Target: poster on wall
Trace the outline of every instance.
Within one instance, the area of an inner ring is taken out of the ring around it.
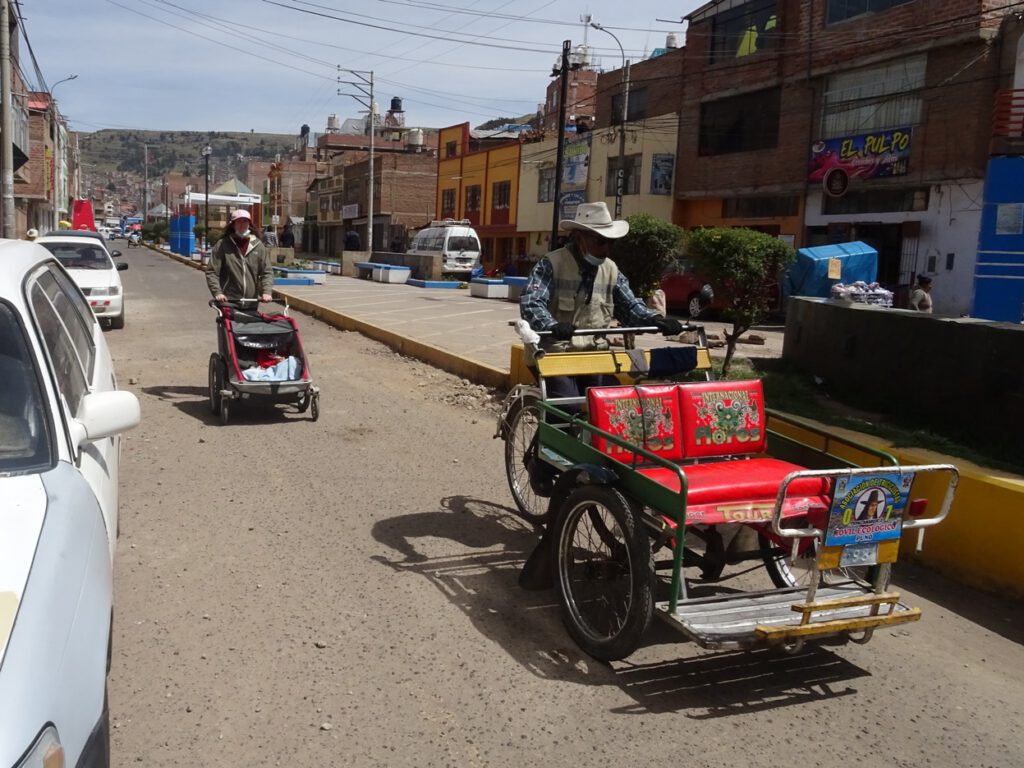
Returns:
[[[672,191],[674,167],[674,154],[653,154],[652,159],[650,186],[650,193],[658,195],[670,195]]]
[[[907,175],[909,168],[912,129],[902,128],[817,141],[812,146],[808,181],[821,182],[835,170],[840,169],[851,179],[868,179]]]
[[[561,188],[565,191],[573,191],[584,190],[587,184],[591,141],[591,132],[565,138],[562,181]]]
[[[575,219],[577,208],[580,204],[586,202],[586,194],[582,191],[571,191],[569,192],[564,192],[560,195],[559,206],[559,216],[560,220],[571,219]]]
[[[995,235],[1017,235],[1024,234],[1024,204],[1000,204],[996,206],[996,224]]]

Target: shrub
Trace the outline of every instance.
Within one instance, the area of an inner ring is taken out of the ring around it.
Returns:
[[[615,262],[628,279],[633,292],[639,297],[647,298],[660,286],[661,276],[682,250],[685,234],[682,228],[651,215],[642,213],[627,217],[630,227],[629,234],[615,242],[612,253]]]

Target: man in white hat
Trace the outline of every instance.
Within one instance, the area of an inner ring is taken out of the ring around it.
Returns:
[[[230,221],[223,235],[214,248],[206,270],[206,277],[209,290],[217,301],[244,299],[258,299],[263,302],[271,302],[273,278],[265,245],[251,230],[251,215],[245,209],[238,209],[231,214]]]
[[[536,332],[548,331],[552,334],[540,344],[545,350],[558,351],[608,348],[606,339],[574,336],[575,329],[609,328],[615,318],[625,327],[655,325],[666,335],[677,335],[683,331],[678,320],[667,318],[648,308],[632,293],[627,279],[609,257],[613,241],[626,235],[629,230],[629,222],[612,219],[605,202],[579,204],[574,220],[561,220],[560,228],[569,232],[569,242],[563,247],[546,254],[533,269],[519,301],[521,315]],[[546,381],[550,397],[575,397],[583,393],[587,387],[615,383],[614,377],[582,377],[555,377]]]

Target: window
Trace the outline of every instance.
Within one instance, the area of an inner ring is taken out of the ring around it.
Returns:
[[[456,190],[452,188],[442,190],[442,217],[453,217],[455,213]]]
[[[893,7],[904,4],[911,0],[827,0],[827,23],[829,24],[859,16],[864,14],[881,12]]]
[[[54,456],[49,438],[47,413],[32,356],[16,312],[6,304],[0,302],[0,379],[3,383],[3,395],[0,399],[0,473],[44,468],[52,465]]]
[[[723,200],[722,209],[722,218],[766,218],[790,216],[797,216],[799,201],[797,196],[761,196],[753,197],[730,198]]]
[[[511,181],[495,182],[492,186],[492,210],[509,209],[511,200]]]
[[[906,58],[878,66],[846,72],[828,78],[823,99],[822,139],[856,135],[879,130],[913,126],[920,121],[921,99],[920,91],[924,87],[927,61],[926,54]]]
[[[328,195],[321,195],[319,198],[319,210],[322,212],[326,212],[330,209],[331,205],[331,197]]]
[[[710,63],[744,57],[760,51],[777,47],[778,41],[778,13],[776,0],[755,0],[722,12],[712,18],[710,53]]]
[[[825,197],[823,201],[822,213],[828,215],[898,212],[922,212],[928,210],[929,196],[929,187],[916,188],[887,189],[881,188],[853,190],[839,198]]]
[[[447,141],[445,147],[445,157],[449,158],[453,157],[457,155],[458,145],[458,141]]]
[[[331,197],[331,211],[341,211],[344,206],[344,196],[341,194],[336,194]]]
[[[60,316],[48,297],[41,284],[42,278],[32,286],[30,294],[31,304],[47,350],[58,386],[71,413],[76,414],[81,400],[88,390],[88,383],[73,342]],[[44,273],[43,278],[50,276]]]
[[[65,296],[70,305],[75,311],[85,331],[81,337],[84,343],[80,353],[87,362],[85,367],[88,374],[92,375],[95,356],[95,348],[92,336],[95,329],[95,321],[93,312],[83,295],[84,293],[71,279],[68,275],[51,265],[50,272]]]
[[[627,122],[646,118],[647,88],[640,88],[635,90],[631,89],[629,95]],[[612,124],[621,124],[621,117],[623,96],[622,92],[612,96],[611,119]]]
[[[539,174],[537,202],[551,202],[554,200],[555,182],[555,169],[553,168],[541,168]]]
[[[698,154],[704,156],[767,149],[777,147],[778,137],[781,89],[775,88],[704,103],[701,105]]]
[[[92,311],[83,299],[81,290],[65,276],[52,270],[50,272],[41,274],[38,283],[57,312],[71,340],[80,365],[87,380],[91,380],[94,368],[95,352],[92,333],[95,320]],[[79,304],[84,305],[84,312]],[[61,279],[58,283],[58,273]]]
[[[642,157],[641,153],[624,157],[624,164],[623,195],[639,194]],[[611,197],[616,195],[617,185],[617,179],[619,167],[618,156],[608,158],[605,195]]]
[[[478,212],[481,208],[482,189],[480,185],[472,185],[466,187],[466,212]]]

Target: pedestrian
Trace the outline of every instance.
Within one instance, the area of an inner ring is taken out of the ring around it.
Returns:
[[[674,336],[682,332],[681,324],[648,308],[633,293],[626,278],[609,256],[613,242],[629,233],[629,223],[622,220],[613,220],[604,202],[579,204],[574,220],[561,220],[560,228],[570,233],[565,246],[547,253],[533,268],[520,299],[520,315],[536,331],[550,331],[551,335],[542,341],[540,346],[547,351],[608,349],[606,339],[573,336],[577,328],[609,328],[614,318],[627,327],[654,325],[665,335]],[[615,376],[550,377],[546,380],[548,397],[580,397],[588,387],[616,385]]]
[[[273,226],[272,224],[266,228],[264,235],[264,240],[266,245],[271,248],[275,248],[278,247],[278,238]]]
[[[404,240],[401,235],[396,233],[394,237],[392,238],[390,246],[390,252],[395,253],[405,253],[405,245]]]
[[[344,250],[349,251],[358,251],[362,250],[360,235],[355,230],[350,228],[345,235],[344,244]]]
[[[292,229],[292,225],[289,221],[285,225],[280,237],[280,246],[286,248],[294,248],[295,244],[295,237]]]
[[[206,276],[208,287],[215,300],[221,302],[242,299],[257,299],[263,302],[271,301],[273,279],[265,244],[253,233],[250,213],[243,209],[238,209],[231,214],[230,221],[223,234],[216,244],[206,268]]]
[[[917,278],[917,283],[911,293],[909,301],[910,308],[919,312],[931,314],[933,311],[933,303],[930,294],[932,286],[932,278],[919,274]]]

